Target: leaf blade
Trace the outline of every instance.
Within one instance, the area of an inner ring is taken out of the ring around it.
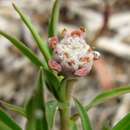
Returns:
[[[83,130],[92,130],[90,123],[89,118],[85,109],[76,98],[75,100],[76,108],[78,109],[79,113],[82,123]]]
[[[112,129],[113,130],[130,130],[130,113],[129,113],[124,117],[122,117],[124,118],[120,120]]]
[[[15,38],[11,36],[4,32],[0,31],[0,35],[4,36],[4,37],[10,41],[15,47],[19,49],[21,53],[27,57],[32,63],[39,67],[42,66],[45,68],[46,68],[45,64],[42,63],[38,57],[34,54],[32,50],[25,46],[24,43],[23,43]]]
[[[37,130],[35,129],[42,130],[48,130],[47,122],[46,118],[45,109],[44,92],[44,90],[43,86],[45,86],[44,83],[43,75],[43,71],[41,67],[40,70],[38,78],[36,87],[34,92],[30,100],[29,99],[29,103],[28,103],[26,108],[26,112],[28,116],[28,120],[27,127],[26,125],[27,130]]]
[[[13,130],[7,126],[7,125],[0,121],[0,130]]]
[[[59,85],[60,87],[60,82],[57,76],[53,73],[51,72],[53,71],[47,70],[43,71],[45,72],[46,80],[45,79],[46,83],[46,84],[50,92],[54,94],[55,98],[59,100],[60,99],[58,91]]]
[[[89,104],[85,106],[86,110],[87,111],[88,111],[92,108],[97,106],[98,105],[103,103],[113,98],[115,98],[124,94],[130,93],[130,86],[125,87],[115,88],[114,87],[114,92],[116,93],[113,94],[112,90],[113,92],[113,89],[108,91],[103,92],[96,96]],[[71,118],[71,119],[76,120],[78,119],[79,115],[79,113],[74,114]],[[97,98],[103,97],[101,96],[106,94],[104,93],[108,93],[106,97],[105,96],[104,100],[101,100],[97,101]],[[111,91],[112,93],[112,95],[110,95],[109,96],[109,92],[111,94]]]
[[[60,0],[55,0],[52,10],[51,18],[50,19],[49,23],[48,36],[50,37],[58,35],[57,34],[57,28],[59,17],[60,4]]]
[[[41,52],[44,56],[46,60],[46,63],[51,57],[51,55],[50,55],[48,46],[46,42],[42,39],[38,33],[38,32],[34,26],[33,25],[29,17],[24,14],[13,2],[13,6],[14,8],[21,18],[21,19],[28,28],[32,35],[39,48]]]
[[[96,106],[100,104],[105,102],[106,101],[119,96],[124,95],[122,94],[130,93],[130,86],[126,87],[115,88],[111,90],[102,92],[102,93],[97,96],[86,106],[86,110],[92,109],[91,108]]]
[[[54,100],[55,101],[49,101],[46,105],[46,115],[49,128],[49,130],[52,130],[53,128],[54,120],[58,106],[58,102]]]
[[[0,101],[0,104],[5,108],[11,111],[13,111],[25,117],[26,117],[26,114],[24,108],[14,105],[8,103],[3,101]]]
[[[1,121],[5,124],[10,128],[13,130],[22,130],[12,118],[7,115],[9,114],[6,114],[0,107],[0,121]]]

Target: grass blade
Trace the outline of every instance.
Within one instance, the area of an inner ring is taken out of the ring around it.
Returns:
[[[52,11],[51,17],[49,23],[48,36],[49,37],[56,36],[57,34],[57,29],[59,17],[60,4],[60,0],[55,0]]]
[[[45,80],[43,77],[43,71],[41,67],[39,74],[38,80],[37,83],[37,87],[35,93],[35,97],[34,102],[37,102],[35,103],[36,105],[36,112],[38,109],[39,113],[41,110],[41,114],[43,114],[43,116],[37,116],[39,115],[35,116],[36,120],[36,130],[48,130],[48,126],[46,116],[46,112],[45,103],[44,94]]]
[[[111,90],[108,90],[103,92],[97,96],[86,106],[86,110],[92,109],[91,108],[96,106],[102,103],[106,102],[106,101],[111,99],[122,95],[128,93],[130,93],[130,86],[126,87],[115,88]]]
[[[0,111],[0,121],[4,123],[6,125],[13,130],[22,130],[12,118],[7,115],[9,114],[6,114],[1,108]]]
[[[1,35],[8,39],[15,47],[19,49],[21,53],[27,57],[32,63],[39,67],[42,66],[45,68],[46,68],[46,65],[42,63],[38,57],[34,54],[32,50],[25,46],[24,43],[9,35],[1,31],[0,30],[0,35]]]
[[[113,130],[130,130],[130,113],[128,113],[125,117],[116,124],[112,129]]]
[[[86,109],[81,105],[79,101],[75,99],[76,108],[77,108],[81,119],[82,123],[83,130],[92,130],[90,123],[89,118],[87,114]]]
[[[95,107],[100,104],[104,103],[109,100],[113,98],[119,97],[120,96],[124,94],[130,93],[130,86],[126,86],[128,87],[113,88],[115,89],[105,91],[98,95],[85,107],[87,111],[94,107]],[[79,114],[77,113],[75,114],[71,117],[74,121],[75,120],[79,117]]]
[[[0,120],[0,130],[13,130],[10,128],[2,122]]]
[[[36,130],[36,119],[34,117],[35,113],[34,112],[35,108],[34,101],[32,100],[34,100],[32,96],[29,101],[27,103],[26,108],[26,112],[28,119],[27,123],[26,124],[26,130]]]
[[[47,122],[46,118],[45,109],[44,92],[44,88],[42,88],[46,85],[44,85],[43,72],[41,67],[39,74],[37,84],[34,92],[33,95],[29,101],[29,102],[26,107],[26,113],[28,117],[28,118],[27,127],[26,125],[27,130],[48,130]]]
[[[55,101],[49,101],[46,105],[46,115],[49,128],[49,130],[52,130],[53,128],[54,121],[56,113],[58,106],[58,105],[57,101],[53,100]]]
[[[34,26],[33,25],[29,17],[24,14],[14,3],[13,6],[14,8],[21,18],[21,19],[30,31],[33,37],[39,48],[41,52],[44,56],[46,60],[46,63],[51,57],[47,43],[42,39],[38,33],[38,32]]]
[[[0,101],[0,105],[8,110],[13,111],[25,117],[26,117],[26,113],[24,109],[24,108],[14,105],[8,103],[3,101]]]

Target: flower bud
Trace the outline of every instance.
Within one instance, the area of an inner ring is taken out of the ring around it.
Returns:
[[[60,40],[59,41],[57,37],[54,37],[50,38],[49,45],[53,50],[53,57],[52,59],[48,64],[50,68],[58,72],[63,75],[68,76],[75,76],[82,77],[88,75],[93,65],[94,60],[98,60],[100,57],[100,53],[96,51],[93,51],[91,47],[87,44],[84,38],[85,29],[81,28],[78,30],[72,31],[71,33],[65,32],[62,39]]]

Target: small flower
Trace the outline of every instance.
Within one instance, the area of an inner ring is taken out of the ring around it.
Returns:
[[[50,68],[56,71],[60,72],[61,70],[61,65],[59,64],[54,60],[50,60],[48,64],[49,64]]]
[[[79,28],[81,29],[73,31],[70,33],[68,33],[65,29],[62,33],[63,38],[60,40],[57,39],[59,38],[55,36],[49,39],[49,46],[53,51],[53,56],[52,60],[50,60],[48,64],[50,68],[66,76],[77,76],[82,77],[87,75],[90,71],[92,69],[93,63],[94,60],[98,60],[100,57],[100,53],[96,51],[93,51],[91,47],[87,44],[84,38],[85,31],[83,28]]]
[[[58,42],[58,38],[55,36],[53,37],[49,40],[50,45],[49,43],[49,47],[53,49],[56,47],[56,46]]]

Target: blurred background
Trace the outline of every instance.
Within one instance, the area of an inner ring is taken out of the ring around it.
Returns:
[[[102,91],[110,89],[115,87],[126,86],[130,83],[130,0],[62,0],[60,14],[59,32],[64,28],[72,30],[78,28],[82,26],[86,28],[87,31],[86,36],[87,41],[92,47],[100,52],[102,56],[101,60],[97,61],[94,66],[92,71],[86,78],[82,78],[78,80],[75,88],[75,95],[85,104]],[[35,67],[24,57],[20,54],[18,50],[2,37],[0,37],[0,99],[17,105],[23,105],[27,99],[30,95],[33,89],[36,77],[37,71]],[[0,30],[3,30],[16,37],[23,41],[28,46],[34,50],[37,54],[37,55],[41,56],[30,34],[27,29],[22,23],[20,19],[12,7],[11,3],[14,2],[28,15],[29,15],[34,24],[38,29],[41,35],[47,40],[47,35],[48,21],[50,17],[53,0],[0,0]],[[112,100],[95,108],[92,109],[89,113],[93,126],[97,130],[101,129],[105,125],[107,124],[111,126],[115,124],[119,120],[128,112],[130,111],[130,93],[121,97]],[[25,121],[17,116],[13,113],[11,113],[13,117],[15,117],[20,124],[24,126]],[[48,94],[48,99],[50,96]]]

